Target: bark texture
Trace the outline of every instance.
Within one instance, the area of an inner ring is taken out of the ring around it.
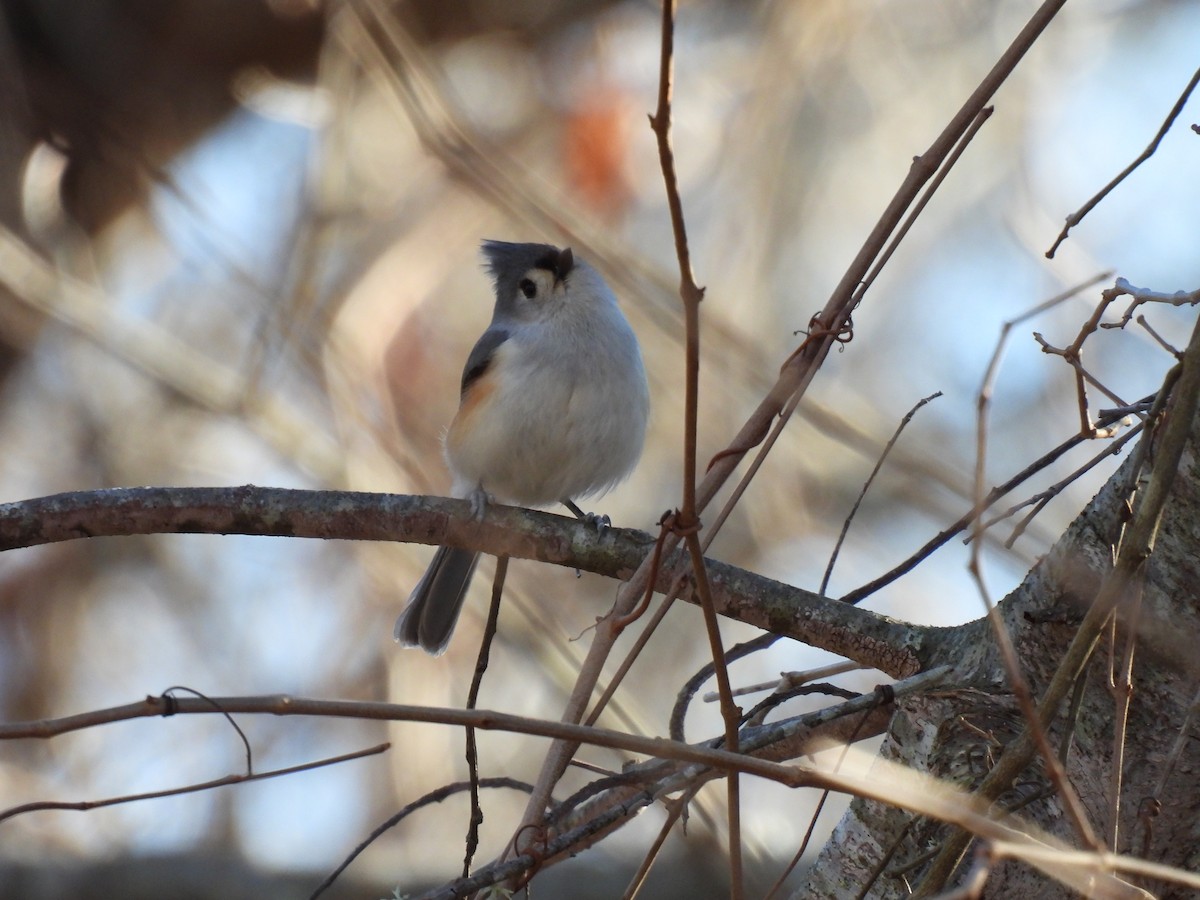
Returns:
[[[1200,637],[1200,474],[1196,450],[1200,435],[1195,422],[1147,569],[1126,741],[1117,851],[1193,871],[1200,869],[1200,795],[1195,776],[1200,768],[1200,742],[1186,738],[1174,767],[1168,761],[1197,689]],[[957,665],[956,688],[904,700],[894,717],[880,755],[966,788],[977,786],[1006,745],[1022,731],[1023,723],[989,630],[981,620],[947,632],[932,659]],[[1001,605],[1026,677],[1038,697],[1065,651],[1086,608],[1110,569],[1125,514],[1132,460],[1127,460],[1051,550]],[[857,897],[887,855],[891,857],[865,896],[872,898],[904,897],[921,880],[925,856],[941,843],[947,828],[876,802],[856,799],[819,858],[800,897]],[[1110,665],[1117,666],[1126,631],[1123,623],[1113,652],[1106,636],[1093,654],[1067,760],[1067,773],[1099,835],[1107,835],[1113,807],[1110,784],[1114,745],[1114,697],[1108,687]],[[1035,763],[1000,802],[1018,806],[1020,818],[1078,847],[1073,830],[1041,767]],[[1079,896],[1023,863],[1005,862],[993,870],[983,895],[989,898],[1054,898]],[[1143,883],[1139,886],[1162,898],[1192,896],[1189,891],[1172,885]],[[1066,704],[1055,721],[1052,739],[1057,745],[1068,725]],[[960,881],[972,865],[969,852],[954,876]],[[1162,804],[1153,818],[1138,815]]]

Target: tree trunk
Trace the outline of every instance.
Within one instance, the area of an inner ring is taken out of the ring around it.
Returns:
[[[1200,796],[1195,775],[1200,766],[1200,742],[1187,738],[1173,767],[1169,758],[1196,692],[1200,639],[1200,476],[1196,454],[1200,431],[1195,422],[1148,562],[1126,740],[1116,851],[1193,871],[1200,867]],[[1020,733],[1024,725],[985,620],[948,630],[939,661],[956,664],[955,688],[904,700],[893,719],[880,755],[968,789],[976,787],[1006,745]],[[1109,572],[1125,514],[1132,457],[1125,462],[1051,550],[1000,606],[1034,696],[1040,697],[1102,581]],[[951,829],[874,801],[855,800],[815,865],[802,897],[857,897],[887,854],[890,859],[865,896],[872,898],[906,897]],[[1088,665],[1086,683],[1065,769],[1097,834],[1107,841],[1112,807],[1110,777],[1114,750],[1114,696],[1108,688],[1110,665],[1118,667],[1126,631],[1119,629],[1114,650],[1106,631]],[[1080,846],[1060,799],[1049,787],[1039,761],[1027,770],[1000,802],[1007,806],[1023,803],[1016,815],[1076,847]],[[990,898],[1058,898],[1078,895],[1022,862],[1005,862],[994,869],[982,896]],[[1140,884],[1159,897],[1191,896],[1190,890],[1163,884]],[[1055,721],[1050,740],[1058,748],[1070,718],[1067,702]],[[959,882],[971,867],[970,850],[954,875]],[[1139,811],[1155,811],[1157,815],[1139,820]]]

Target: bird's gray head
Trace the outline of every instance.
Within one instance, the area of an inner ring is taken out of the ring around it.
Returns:
[[[535,243],[515,243],[487,240],[482,245],[488,271],[493,278],[497,301],[496,314],[506,318],[528,321],[542,318],[550,309],[556,298],[560,302],[567,297],[570,276],[578,269],[570,247],[561,249],[551,245]]]

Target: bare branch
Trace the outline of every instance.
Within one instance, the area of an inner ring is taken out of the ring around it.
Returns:
[[[310,491],[245,485],[233,488],[124,488],[62,494],[0,505],[0,551],[99,536],[163,533],[241,534],[370,541],[391,540],[450,546],[551,563],[624,580],[640,565],[653,539],[641,531],[613,528],[601,533],[576,519],[491,503],[483,520],[476,520],[468,501],[446,498],[354,492]],[[921,671],[936,646],[925,641],[939,629],[910,625],[865,610],[861,610],[706,557],[716,613],[813,644],[899,678]],[[662,566],[655,589],[666,592],[689,562],[677,553]]]
[[[988,618],[1010,686],[1048,774],[1080,840],[1092,850],[1100,850],[1102,846],[1090,824],[1078,794],[1066,776],[1064,767],[1055,754],[1047,733],[1047,727],[1039,720],[1032,691],[1023,670],[1009,630],[992,599],[984,576],[982,558],[984,527],[982,515],[986,490],[986,462],[990,419],[989,414],[1006,328],[1002,333],[977,395],[976,436],[976,458],[973,493],[973,505],[979,512],[971,522],[971,542],[968,570],[975,582]]]
[[[907,559],[889,571],[843,596],[841,602],[855,604],[908,573],[927,557],[966,529],[974,518],[1028,479],[1054,463],[1068,452],[1089,439],[1090,435],[1076,433],[1028,465],[1009,479],[990,490],[982,501],[983,507],[976,506],[931,539]],[[1117,421],[1129,413],[1125,406],[1117,409],[1101,411],[1097,422],[1101,425]]]
[[[292,766],[256,773],[234,774],[207,781],[163,790],[126,795],[91,801],[42,801],[24,804],[0,811],[0,823],[21,814],[39,811],[58,810],[86,811],[129,803],[194,793],[226,786],[288,775],[380,754],[390,749],[391,743],[384,743],[363,750]],[[209,704],[206,712],[226,712]],[[160,699],[165,702],[174,698],[164,697]]]
[[[870,487],[901,434],[918,410],[931,401],[942,396],[942,392],[938,391],[917,402],[902,419],[880,454],[843,524],[828,562],[818,592],[824,596],[839,553],[853,519]]]
[[[467,709],[477,709],[478,697],[488,665],[491,646],[497,632],[500,607],[508,568],[509,557],[502,556],[497,559],[494,575],[491,600],[466,704]],[[478,767],[478,752],[474,728],[468,726],[465,730],[465,755],[469,773],[470,797],[470,817],[465,844],[466,848],[461,877],[469,877],[472,860],[479,843],[479,828],[482,824],[484,816],[480,802],[480,779]]]
[[[310,900],[314,900],[324,893],[363,851],[386,832],[417,811],[433,803],[439,803],[451,796],[464,791],[482,789],[509,789],[529,792],[533,786],[507,777],[492,777],[464,782],[456,782],[437,789],[406,805],[378,826],[348,854],[346,858],[322,881],[310,896]]]
[[[1141,154],[1110,182],[1078,210],[1067,217],[1065,226],[1049,250],[1045,254],[1047,258],[1053,258],[1058,248],[1066,239],[1071,228],[1077,225],[1115,188],[1144,162],[1152,156],[1182,110],[1200,80],[1200,68],[1194,74],[1162,124],[1157,134]]]

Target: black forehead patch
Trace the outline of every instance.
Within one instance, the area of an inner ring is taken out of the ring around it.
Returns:
[[[513,243],[486,239],[481,246],[488,271],[499,287],[504,282],[517,280],[531,269],[541,269],[551,272],[559,279],[565,277],[574,266],[573,255],[569,249],[560,249],[552,245],[536,243]]]
[[[534,263],[534,268],[540,268],[555,274],[558,274],[559,256],[559,251],[554,248],[550,248],[540,255]]]

